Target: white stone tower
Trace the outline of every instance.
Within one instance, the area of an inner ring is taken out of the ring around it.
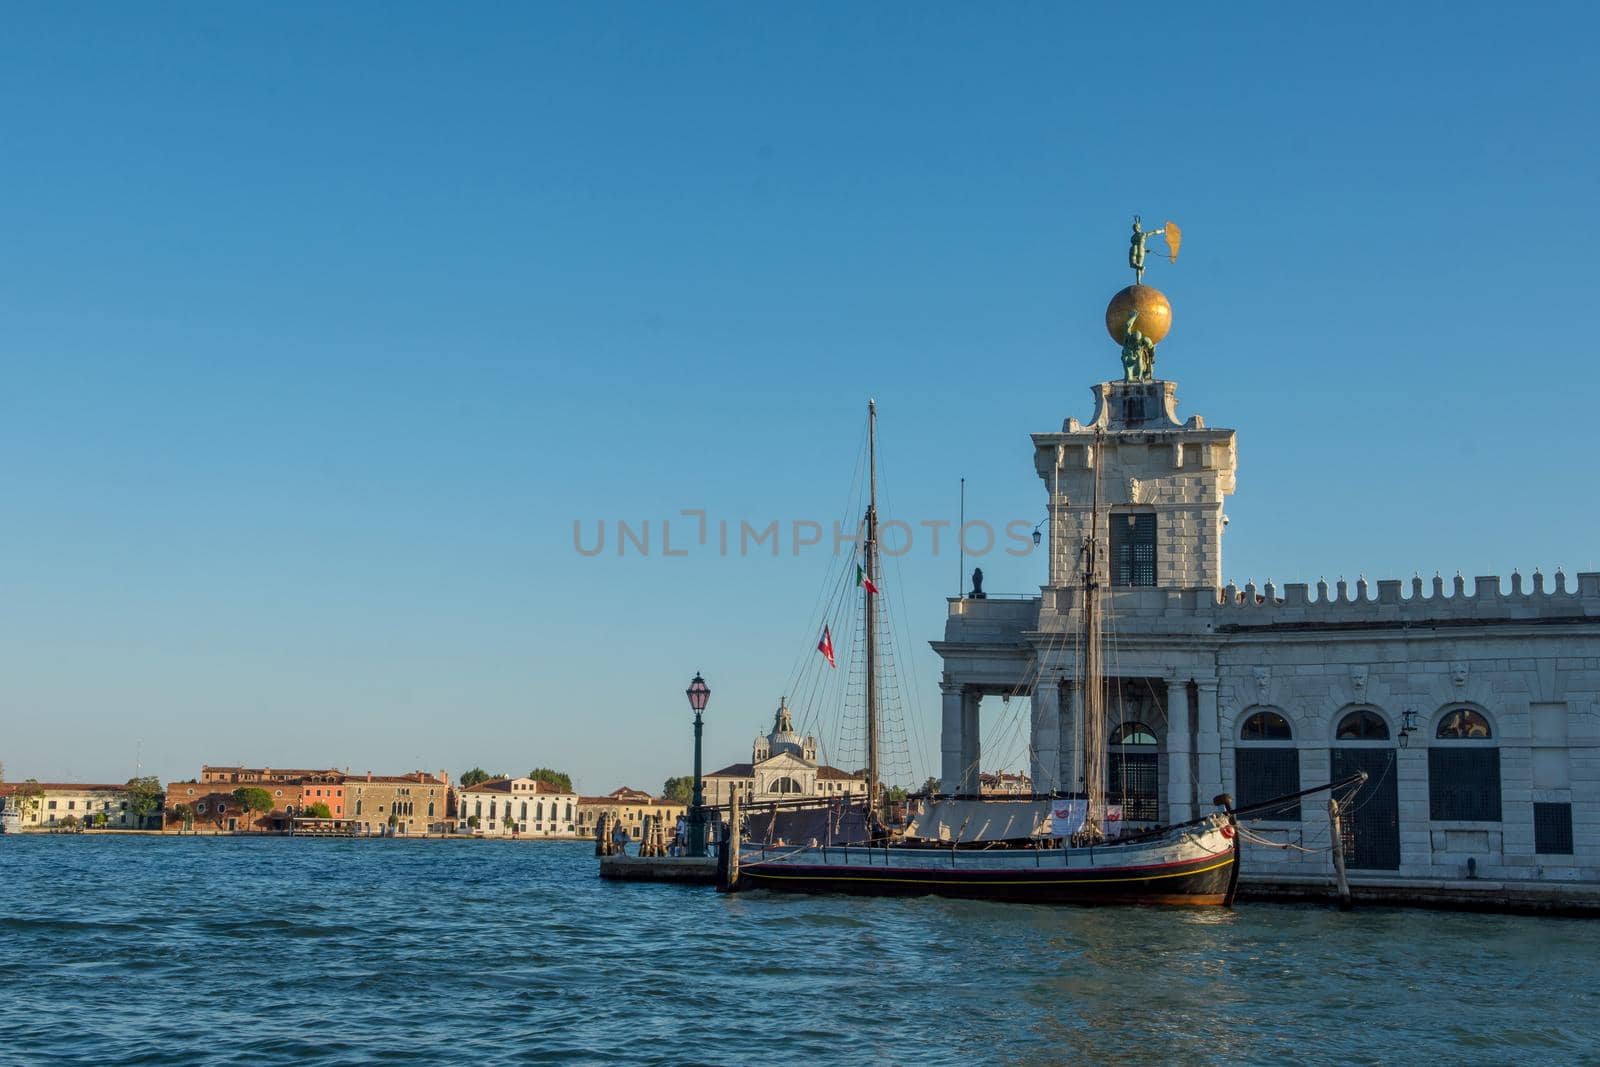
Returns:
[[[1078,587],[1082,579],[1081,549],[1086,538],[1098,483],[1102,569],[1101,582],[1111,587],[1220,588],[1225,497],[1234,492],[1237,461],[1234,430],[1208,429],[1199,415],[1179,422],[1175,381],[1154,380],[1138,382],[1104,382],[1093,387],[1097,409],[1088,425],[1068,417],[1059,433],[1033,434],[1036,467],[1049,493],[1050,560],[1049,586],[1054,589]]]

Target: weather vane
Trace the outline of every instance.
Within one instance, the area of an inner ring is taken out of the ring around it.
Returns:
[[[1142,283],[1149,238],[1162,235],[1167,245],[1170,261],[1176,261],[1181,240],[1181,229],[1169,219],[1161,229],[1147,231],[1142,229],[1140,216],[1135,215],[1133,222],[1128,257],[1129,266],[1135,273],[1135,283],[1118,292],[1107,307],[1106,322],[1108,333],[1121,346],[1125,382],[1152,381],[1156,346],[1165,338],[1171,327],[1171,308],[1165,294]]]
[[[1178,256],[1181,239],[1181,229],[1169,219],[1161,229],[1150,231],[1141,230],[1141,217],[1135,214],[1132,226],[1129,254],[1129,266],[1136,272],[1135,284],[1142,284],[1148,240],[1153,236],[1163,236],[1167,244],[1171,262],[1175,262]]]

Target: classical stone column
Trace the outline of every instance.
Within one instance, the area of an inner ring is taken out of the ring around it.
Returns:
[[[1168,760],[1167,793],[1168,809],[1168,821],[1172,823],[1184,822],[1194,817],[1193,796],[1193,780],[1191,771],[1190,702],[1189,688],[1185,681],[1169,680],[1167,684],[1166,714],[1167,718],[1166,744]]]
[[[960,771],[961,777],[959,793],[975,795],[980,794],[981,752],[980,693],[969,689],[962,693],[962,753]]]
[[[942,758],[940,791],[945,794],[952,794],[959,791],[962,776],[961,767],[964,750],[963,686],[957,683],[941,683],[942,707],[941,753]]]
[[[1081,712],[1081,687],[1076,680],[1068,680],[1064,682],[1065,693],[1061,708],[1061,720],[1058,743],[1058,787],[1064,792],[1072,793],[1081,790],[1082,784],[1075,769],[1078,741],[1078,725]]]
[[[1030,775],[1035,793],[1048,793],[1058,789],[1060,758],[1060,681],[1054,674],[1043,674],[1036,681],[1032,697],[1032,715],[1030,745]]]
[[[1196,741],[1198,782],[1198,799],[1202,810],[1208,810],[1213,797],[1227,790],[1222,779],[1221,760],[1221,745],[1218,700],[1218,679],[1214,678],[1197,679],[1197,723]]]
[[[1083,686],[1074,681],[1068,681],[1066,710],[1061,717],[1061,793],[1076,793],[1083,789],[1083,775],[1078,756],[1078,742],[1082,741],[1083,701]]]

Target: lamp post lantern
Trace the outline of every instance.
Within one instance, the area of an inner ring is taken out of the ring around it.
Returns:
[[[685,693],[694,712],[694,782],[691,808],[687,822],[688,836],[688,855],[695,857],[703,857],[707,855],[702,766],[702,714],[708,702],[711,691],[698,671]]]

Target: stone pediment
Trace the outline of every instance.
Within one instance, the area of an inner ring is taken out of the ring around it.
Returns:
[[[769,759],[760,762],[757,766],[763,771],[770,771],[791,770],[800,771],[813,770],[816,765],[793,754],[785,752],[777,754]]]

